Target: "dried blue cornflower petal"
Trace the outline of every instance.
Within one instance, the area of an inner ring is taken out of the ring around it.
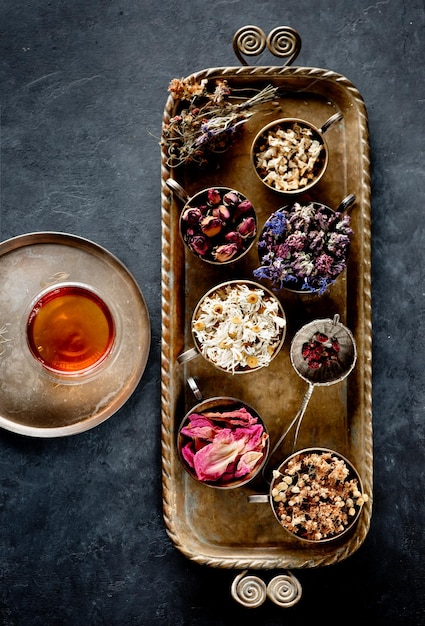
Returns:
[[[258,242],[258,250],[261,266],[253,271],[255,277],[270,280],[275,290],[286,286],[297,290],[323,294],[345,268],[352,231],[350,227],[350,217],[331,210],[324,205],[317,203],[301,204],[297,202],[290,207],[278,210],[270,216],[265,225]]]

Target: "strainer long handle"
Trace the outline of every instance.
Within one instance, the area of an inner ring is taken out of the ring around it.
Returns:
[[[300,407],[297,413],[285,431],[281,436],[273,448],[269,455],[270,460],[281,444],[287,436],[296,423],[297,425],[293,446],[293,451],[294,451],[301,423],[303,418],[312,394],[314,389],[314,384],[310,383],[305,394]],[[264,476],[268,463],[263,470],[263,474]]]
[[[303,418],[309,402],[314,389],[314,384],[309,383],[309,385],[300,407],[300,408],[297,414],[298,422],[296,428],[294,439],[292,452],[294,452],[296,445],[301,424]]]

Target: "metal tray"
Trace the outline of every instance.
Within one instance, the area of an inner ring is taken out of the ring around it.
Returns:
[[[359,92],[346,77],[325,69],[304,67],[240,66],[211,68],[193,74],[190,79],[215,81],[224,77],[233,88],[261,88],[271,84],[280,88],[280,110],[266,107],[248,121],[240,138],[220,159],[213,169],[169,169],[164,151],[162,157],[162,462],[163,512],[167,532],[173,543],[185,556],[197,563],[219,568],[257,569],[261,570],[311,568],[337,563],[351,555],[364,541],[370,525],[372,502],[371,311],[369,138],[365,105]],[[275,117],[300,117],[319,126],[337,111],[343,112],[343,121],[328,132],[329,164],[326,174],[310,194],[300,196],[304,200],[317,200],[335,209],[346,194],[356,194],[356,204],[350,213],[354,232],[347,269],[326,294],[321,297],[278,292],[288,319],[287,337],[281,353],[267,368],[241,376],[222,373],[199,357],[184,364],[177,363],[177,356],[192,344],[189,322],[194,307],[205,291],[223,280],[238,278],[252,279],[252,270],[258,263],[256,247],[242,260],[229,267],[209,267],[186,252],[179,235],[179,216],[182,205],[165,184],[169,177],[178,181],[190,195],[211,185],[222,185],[236,188],[247,196],[258,210],[260,228],[271,212],[287,203],[284,197],[267,190],[256,178],[250,162],[250,145],[258,130]],[[319,446],[331,448],[345,455],[357,468],[369,497],[354,532],[343,540],[317,546],[294,540],[280,528],[268,506],[248,504],[247,495],[266,489],[261,483],[223,492],[198,484],[182,468],[176,451],[176,435],[180,420],[196,402],[186,382],[189,377],[195,377],[204,398],[222,394],[237,397],[255,407],[267,424],[273,445],[297,411],[307,387],[290,366],[289,348],[292,337],[303,324],[315,318],[331,317],[336,313],[351,330],[357,343],[358,357],[355,369],[345,381],[316,390],[306,412],[296,448]],[[164,123],[178,113],[178,103],[170,95],[164,110]]]
[[[37,232],[16,237],[0,243],[0,276],[2,287],[0,303],[0,427],[22,435],[47,438],[76,434],[98,425],[118,410],[134,391],[145,369],[150,347],[151,333],[148,311],[142,294],[133,277],[122,263],[104,248],[86,239],[69,234],[50,232]],[[30,301],[45,287],[66,281],[86,283],[99,290],[113,303],[120,317],[122,328],[115,358],[95,379],[72,385],[60,384],[42,374],[38,367],[34,368],[23,338],[24,312]]]

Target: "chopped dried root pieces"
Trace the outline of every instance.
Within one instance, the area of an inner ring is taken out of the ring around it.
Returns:
[[[309,127],[296,123],[286,126],[278,126],[269,130],[261,137],[255,150],[255,165],[260,176],[266,184],[282,192],[301,190],[312,182],[320,174],[323,164],[324,145],[319,136]]]

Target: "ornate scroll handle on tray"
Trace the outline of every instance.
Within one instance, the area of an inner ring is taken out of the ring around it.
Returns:
[[[297,31],[288,26],[279,26],[274,29],[266,36],[263,30],[256,26],[248,25],[239,29],[235,34],[233,38],[233,49],[240,62],[244,65],[249,65],[242,55],[249,56],[256,56],[260,54],[265,50],[266,46],[271,53],[276,56],[286,58],[284,66],[289,65],[295,60],[301,49],[301,38]]]
[[[286,573],[275,576],[267,585],[259,576],[248,575],[248,570],[245,570],[237,575],[232,583],[231,590],[232,597],[246,608],[256,608],[262,605],[267,598],[282,608],[288,608],[295,605],[300,599],[302,595],[302,589],[298,580],[291,572],[287,571]]]

